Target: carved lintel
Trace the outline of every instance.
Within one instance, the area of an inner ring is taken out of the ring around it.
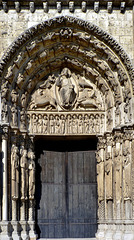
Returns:
[[[108,2],[107,5],[108,14],[109,13],[113,12],[112,11],[112,2]]]
[[[30,111],[28,112],[29,118],[29,124],[28,129],[29,133],[33,135],[34,134],[41,135],[39,134],[46,135],[71,135],[69,134],[75,135],[79,135],[83,134],[86,135],[90,134],[97,135],[102,133],[101,124],[100,125],[101,121],[102,112],[97,113],[93,112],[82,113],[76,112],[63,112],[59,113],[37,112]]]
[[[8,12],[8,8],[6,0],[5,2],[2,2],[4,12],[7,13]]]
[[[17,13],[21,12],[20,11],[20,2],[16,1],[18,2],[15,2],[15,8]]]
[[[61,2],[57,2],[57,10],[59,14],[61,11]]]
[[[70,12],[74,12],[74,1],[70,1],[69,4],[69,10]]]
[[[35,9],[35,3],[34,2],[30,2],[29,4],[30,12],[33,13],[34,13]]]
[[[49,12],[48,11],[48,2],[43,2],[43,8],[45,13]]]
[[[99,2],[94,2],[94,10],[97,14],[99,11]]]
[[[82,1],[81,6],[82,11],[85,12],[86,12],[86,9],[87,5],[86,1]]]
[[[125,9],[125,2],[121,2],[120,8],[120,12],[123,13],[124,13]]]

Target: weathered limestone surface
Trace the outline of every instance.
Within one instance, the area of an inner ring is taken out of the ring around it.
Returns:
[[[27,9],[15,2],[15,9],[5,2],[1,2],[0,13],[0,57],[6,52],[0,63],[1,103],[1,136],[2,165],[2,187],[3,203],[0,208],[2,215],[0,226],[0,239],[36,239],[35,222],[35,172],[36,168],[34,150],[34,136],[41,136],[97,136],[98,140],[96,157],[97,161],[98,213],[98,229],[96,235],[97,240],[134,240],[134,121],[134,71],[131,63],[134,59],[133,36],[133,11],[131,2],[125,9],[124,3],[114,6],[114,2],[102,5],[95,1],[92,6],[84,3],[80,6],[71,1],[68,5],[63,6],[59,2],[55,5],[43,3],[42,7],[37,7],[36,2],[29,2]]]
[[[23,9],[18,13],[14,10],[9,10],[7,14],[2,10],[0,10],[0,57],[2,56],[4,51],[6,51],[9,45],[25,30],[43,21],[53,17],[69,15],[75,17],[88,21],[95,24],[113,36],[121,45],[127,53],[133,62],[134,47],[133,46],[133,10],[128,8],[122,15],[119,9],[114,9],[110,15],[106,9],[100,9],[98,14],[92,9],[87,8],[86,12],[82,12],[80,6],[75,8],[74,12],[70,12],[68,8],[66,7],[62,9],[61,13],[58,12],[57,9],[49,7],[51,8],[49,10],[46,14],[43,9],[37,9],[33,14],[28,10]]]

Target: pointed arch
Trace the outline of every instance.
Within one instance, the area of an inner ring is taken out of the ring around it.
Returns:
[[[9,48],[3,57],[0,65],[2,96],[4,100],[7,99],[10,115],[13,110],[14,113],[15,107],[11,110],[12,106],[17,104],[19,111],[26,111],[31,100],[31,96],[34,90],[40,82],[44,81],[52,74],[58,72],[60,73],[62,68],[66,66],[73,72],[82,77],[90,81],[102,95],[104,110],[106,114],[107,121],[107,125],[111,124],[110,130],[116,126],[127,123],[132,122],[133,114],[132,107],[133,97],[133,70],[129,59],[127,55],[118,43],[108,34],[96,26],[88,22],[75,18],[66,16],[51,19],[41,23],[36,26],[29,29],[22,34],[17,39]],[[113,123],[108,119],[113,117]],[[3,104],[3,108],[5,108],[5,102]]]

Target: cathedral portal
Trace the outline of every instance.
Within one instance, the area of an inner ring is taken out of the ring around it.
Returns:
[[[69,16],[61,16],[41,23],[25,31],[10,47],[8,51],[3,57],[0,67],[1,75],[1,146],[2,156],[1,160],[2,172],[2,199],[0,199],[1,207],[1,220],[0,224],[2,240],[12,239],[16,240],[37,239],[37,232],[41,237],[50,238],[52,232],[52,237],[76,237],[80,234],[83,238],[95,236],[99,240],[123,240],[127,239],[132,240],[134,236],[134,138],[133,129],[134,113],[133,109],[134,103],[134,78],[134,73],[129,59],[125,52],[111,36],[91,23]],[[90,149],[91,139],[97,139],[97,147]],[[64,138],[63,142],[57,139],[54,143],[47,140],[57,138]],[[39,146],[43,144],[42,149],[37,149],[37,138]],[[71,148],[65,148],[70,141]],[[39,140],[41,136],[46,142]],[[46,147],[47,141],[50,148]],[[85,145],[83,139],[87,139]],[[89,148],[84,149],[87,144]],[[75,141],[71,142],[74,137]]]

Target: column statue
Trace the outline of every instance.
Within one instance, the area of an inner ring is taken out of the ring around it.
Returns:
[[[24,148],[21,152],[20,167],[21,165],[21,199],[23,200],[27,200],[28,184],[28,167],[27,154],[27,150],[25,149]]]
[[[18,199],[19,193],[19,160],[18,151],[18,147],[14,145],[12,146],[11,155],[11,164],[12,180],[12,197],[14,200]]]
[[[35,189],[35,164],[34,160],[35,158],[34,151],[33,153],[32,151],[28,153],[29,161],[29,168],[28,166],[29,172],[29,199],[32,199],[30,200],[34,199]]]

